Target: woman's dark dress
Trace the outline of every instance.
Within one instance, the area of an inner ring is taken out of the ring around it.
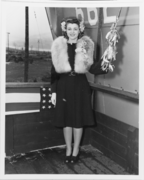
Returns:
[[[55,116],[53,124],[58,127],[67,127],[65,126],[71,127],[80,128],[84,126],[93,125],[95,124],[92,108],[91,97],[91,90],[89,84],[87,80],[86,74],[77,74],[70,76],[70,73],[56,73],[56,72],[53,66],[52,67],[51,76],[52,92],[56,92],[57,95],[56,98]],[[74,61],[76,44],[71,44],[67,43],[68,47],[68,50],[69,62],[72,68],[73,71],[74,69]],[[93,74],[103,74],[107,73],[103,71],[100,68],[100,63],[96,63],[98,64],[93,64],[90,69],[89,72]]]

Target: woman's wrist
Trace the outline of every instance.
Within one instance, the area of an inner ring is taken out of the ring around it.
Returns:
[[[56,92],[52,92],[52,94],[56,94]]]

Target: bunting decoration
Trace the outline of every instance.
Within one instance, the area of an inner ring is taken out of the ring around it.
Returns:
[[[51,101],[51,88],[49,87],[42,87],[44,86],[40,87],[40,96],[41,96],[40,100],[41,98],[40,103],[40,111],[44,111],[49,109],[54,108],[54,106]]]

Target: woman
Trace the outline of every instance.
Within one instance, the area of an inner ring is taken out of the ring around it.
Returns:
[[[66,143],[66,156],[65,161],[66,163],[70,162],[73,163],[77,162],[79,153],[79,148],[83,131],[83,126],[94,125],[94,120],[91,102],[91,91],[85,73],[89,72],[96,75],[99,74],[104,74],[108,72],[102,71],[101,66],[101,62],[95,64],[93,58],[94,47],[94,43],[88,36],[84,36],[84,26],[82,20],[81,22],[76,18],[69,18],[62,21],[61,25],[62,29],[63,35],[55,39],[52,45],[51,51],[52,55],[52,67],[51,74],[52,94],[51,98],[52,104],[54,104],[56,109],[54,125],[58,127],[63,127],[64,138]],[[72,147],[72,136],[74,139],[73,149]]]

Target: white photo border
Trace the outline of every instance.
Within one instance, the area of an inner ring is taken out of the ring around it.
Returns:
[[[144,101],[143,103],[144,97],[143,77],[142,72],[143,74],[144,61],[142,56],[143,51],[143,31],[144,33],[143,24],[144,10],[142,1],[134,0],[136,1],[47,1],[35,0],[31,1],[27,0],[28,1],[18,0],[14,1],[10,0],[4,1],[4,0],[0,2],[0,10],[1,14],[0,21],[0,39],[2,40],[0,43],[0,97],[1,101],[0,108],[0,160],[0,179],[56,179],[84,179],[82,180],[89,179],[108,179],[112,180],[121,179],[141,180],[144,179],[144,173],[143,169],[144,165],[144,129],[143,113]],[[16,6],[24,6],[47,7],[95,7],[93,6],[100,7],[133,7],[138,6],[140,9],[140,52],[140,70],[139,79],[140,89],[139,120],[139,171],[139,175],[42,175],[38,174],[34,175],[6,175],[4,174],[5,170],[5,164],[4,160],[5,154],[5,84],[6,86],[5,77],[5,51],[6,43],[5,41],[6,37],[5,32],[6,22],[6,18],[5,9],[9,4],[11,7]]]

